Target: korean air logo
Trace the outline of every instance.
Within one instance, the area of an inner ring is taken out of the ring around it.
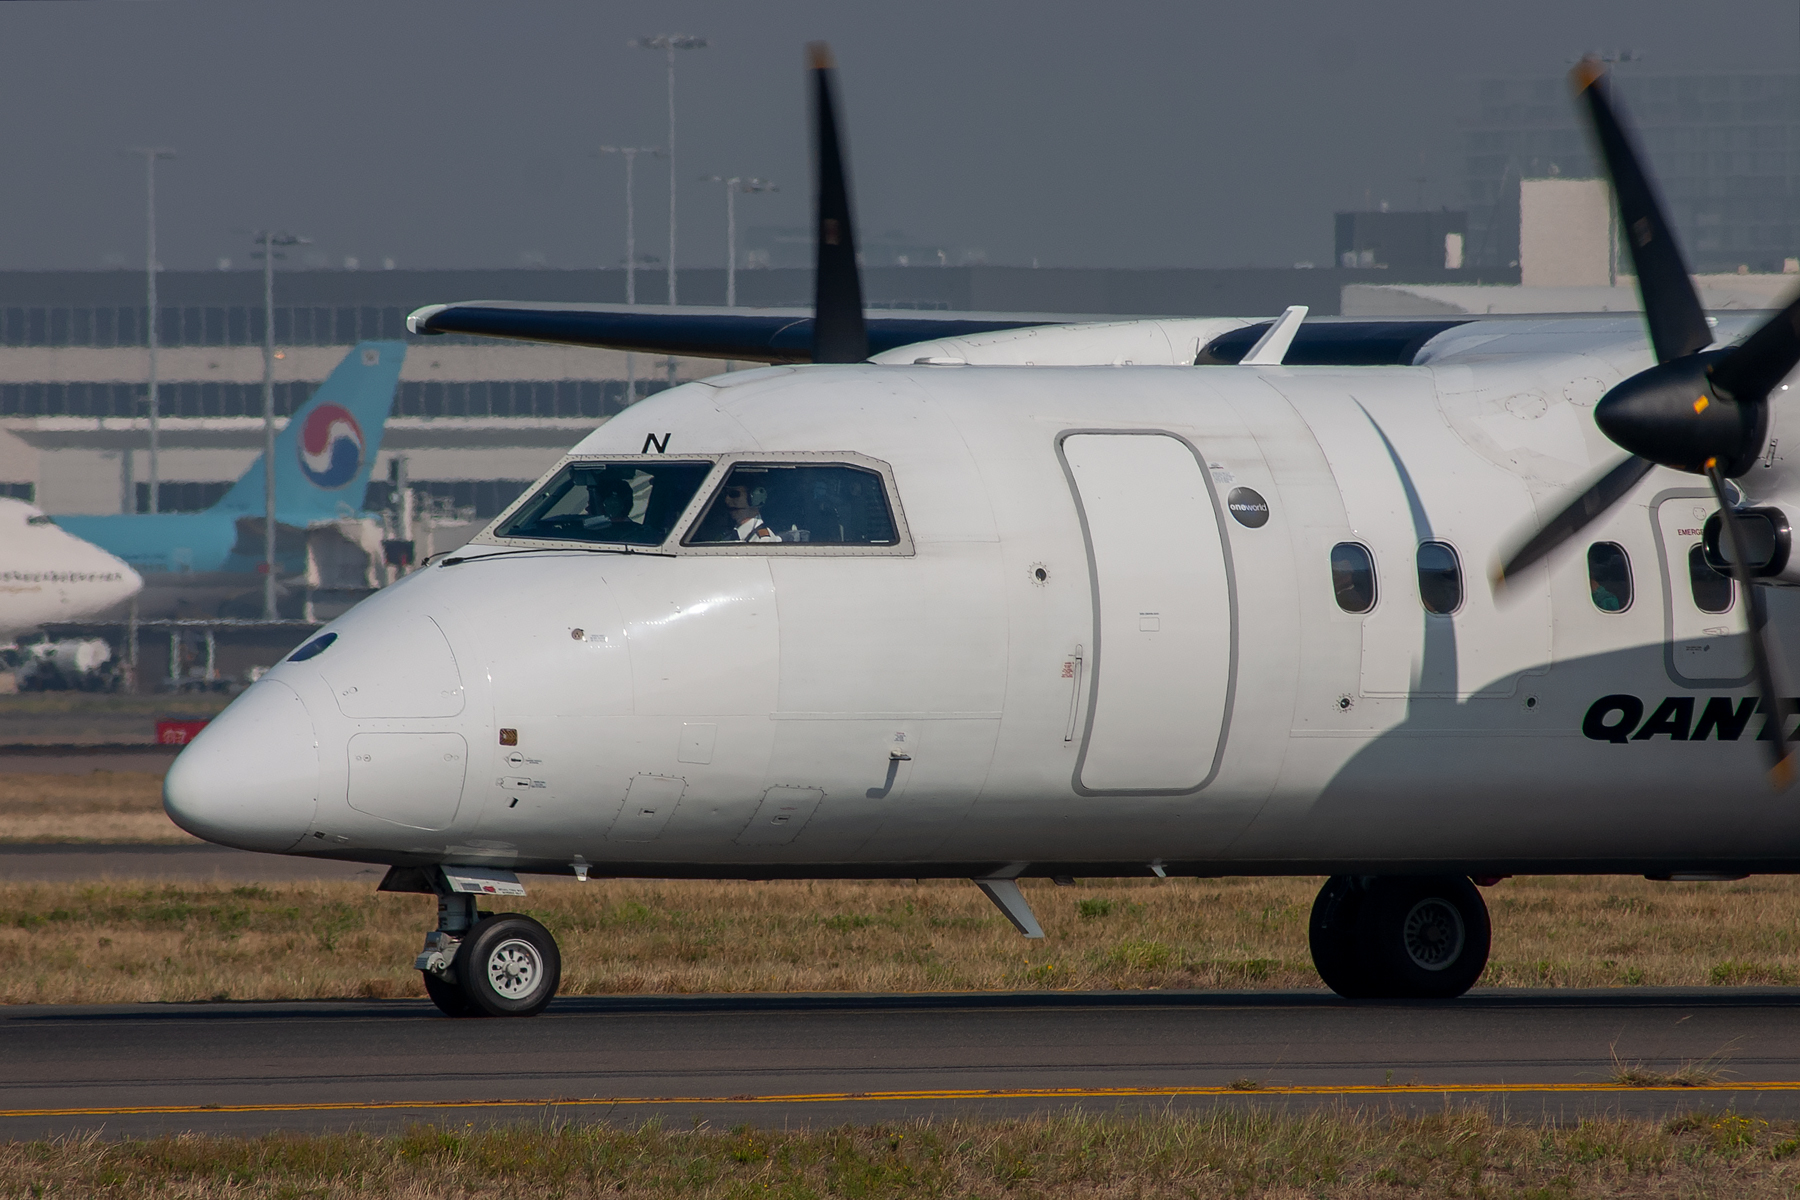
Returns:
[[[310,483],[321,488],[333,489],[345,486],[355,478],[361,465],[364,449],[363,433],[352,414],[339,405],[326,403],[318,406],[306,418],[300,432],[298,453],[301,470]]]

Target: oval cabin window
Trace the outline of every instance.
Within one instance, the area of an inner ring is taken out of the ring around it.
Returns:
[[[1463,598],[1463,587],[1459,559],[1454,549],[1445,542],[1429,541],[1420,544],[1416,558],[1419,588],[1421,601],[1427,612],[1437,615],[1451,615],[1459,609]]]
[[[1708,613],[1724,613],[1732,607],[1734,590],[1732,579],[1714,569],[1706,560],[1703,545],[1697,544],[1690,548],[1688,559],[1689,582],[1693,601],[1700,611]]]
[[[1618,613],[1629,609],[1633,598],[1633,587],[1629,559],[1623,547],[1612,542],[1598,542],[1588,548],[1587,556],[1590,597],[1596,608],[1603,612]]]
[[[1331,575],[1336,602],[1343,611],[1355,614],[1367,613],[1374,607],[1376,596],[1375,568],[1370,553],[1365,546],[1352,542],[1344,542],[1333,547],[1330,554]]]

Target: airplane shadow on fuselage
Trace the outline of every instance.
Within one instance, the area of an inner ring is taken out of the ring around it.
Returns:
[[[1518,675],[1509,694],[1466,699],[1410,696],[1404,719],[1357,751],[1315,796],[1274,796],[1234,847],[1234,857],[1306,858],[1349,874],[1441,868],[1480,876],[1533,872],[1786,872],[1800,870],[1800,789],[1779,793],[1769,782],[1768,743],[1757,740],[1766,723],[1750,682],[1677,683],[1662,643],[1556,662],[1541,673]]]

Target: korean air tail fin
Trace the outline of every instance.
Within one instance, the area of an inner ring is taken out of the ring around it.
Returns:
[[[281,523],[297,525],[362,511],[365,491],[391,409],[407,346],[400,341],[366,341],[354,346],[275,439],[276,512]],[[264,461],[261,456],[214,507],[214,512],[263,514],[265,507]]]

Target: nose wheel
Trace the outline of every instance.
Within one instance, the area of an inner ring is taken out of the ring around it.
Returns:
[[[466,1011],[449,1015],[533,1016],[553,999],[560,981],[560,955],[554,939],[544,925],[525,915],[504,912],[483,918],[462,941],[453,960],[452,968]]]
[[[1312,909],[1309,938],[1315,964],[1327,986],[1345,998],[1447,999],[1464,994],[1478,979],[1487,964],[1491,932],[1485,901],[1467,876],[1371,877],[1333,876],[1321,890]]]
[[[539,1013],[555,995],[560,982],[560,954],[552,934],[538,921],[518,913],[480,913],[474,910],[474,896],[451,895],[440,897],[440,927],[427,936],[426,947],[417,962],[429,998],[440,1011],[452,1017],[525,1017]]]

